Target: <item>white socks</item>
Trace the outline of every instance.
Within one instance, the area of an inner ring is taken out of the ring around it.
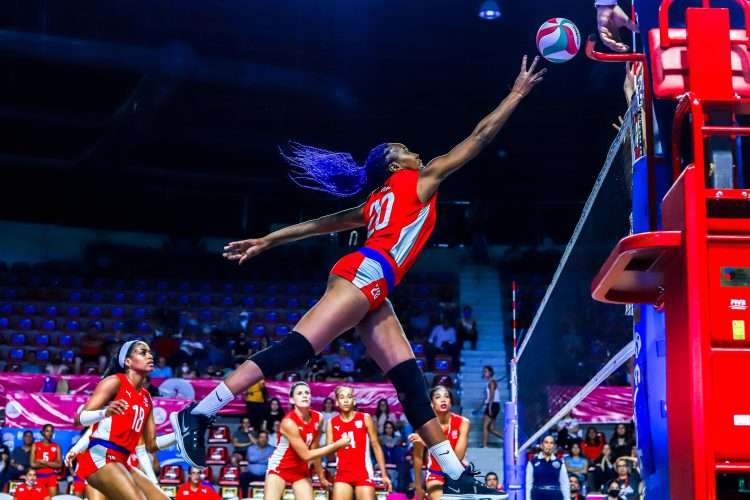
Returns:
[[[215,389],[205,396],[191,412],[191,414],[204,415],[209,417],[214,415],[227,405],[234,399],[234,395],[226,385],[222,381]]]
[[[451,446],[449,441],[445,440],[429,448],[429,451],[440,466],[443,472],[452,479],[457,479],[464,471],[466,467],[461,463]]]

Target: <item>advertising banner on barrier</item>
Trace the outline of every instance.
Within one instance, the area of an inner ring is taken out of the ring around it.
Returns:
[[[633,418],[633,395],[631,386],[599,386],[590,394],[583,399],[572,411],[572,417],[583,423],[611,423],[630,422]],[[575,395],[580,391],[581,387],[573,386],[551,386],[548,392],[549,406],[560,408]]]
[[[333,399],[335,388],[341,385],[346,385],[354,389],[358,410],[367,413],[374,413],[380,399],[386,399],[389,405],[390,412],[399,415],[404,413],[394,388],[390,383],[358,383],[336,382],[316,382],[310,384],[313,401],[313,407],[318,409],[322,408],[323,400],[328,397]],[[278,398],[285,409],[289,410],[289,390],[292,386],[292,382],[267,382],[266,386],[269,398]]]

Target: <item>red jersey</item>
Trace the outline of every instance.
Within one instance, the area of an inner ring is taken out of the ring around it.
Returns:
[[[14,500],[44,500],[45,498],[49,498],[48,492],[43,490],[41,487],[36,485],[33,487],[28,486],[28,484],[24,483],[18,486],[15,490],[13,496]]]
[[[142,434],[144,424],[153,407],[151,396],[144,387],[139,391],[132,385],[126,375],[122,373],[115,374],[120,381],[120,386],[114,400],[124,400],[128,403],[128,407],[124,414],[108,417],[94,424],[91,436],[92,441],[96,439],[107,441],[124,449],[131,455],[134,451]]]
[[[447,428],[443,427],[444,432],[449,441],[451,448],[455,450],[460,434],[460,426],[466,419],[460,415],[451,413],[449,422]],[[432,454],[428,452],[427,467],[428,471],[443,472],[438,462],[433,459]]]
[[[437,192],[426,203],[422,203],[417,194],[417,184],[421,171],[411,170],[399,170],[391,175],[382,187],[372,192],[364,205],[364,215],[367,222],[367,239],[364,246],[377,250],[386,255],[392,262],[395,275],[395,284],[399,283],[415,261],[427,241],[435,226]]]
[[[300,458],[281,431],[278,434],[278,442],[276,447],[268,462],[268,470],[279,473],[286,471],[293,472],[299,474],[306,475],[309,469],[308,463]],[[310,419],[308,423],[301,419],[295,410],[291,410],[282,420],[290,419],[294,422],[298,429],[301,437],[309,449],[318,439],[319,431],[319,427],[321,420],[321,413],[310,409]]]
[[[53,462],[57,460],[60,455],[60,449],[59,445],[52,443],[48,444],[42,441],[34,442],[35,460],[41,460],[47,462]],[[39,477],[44,477],[58,474],[59,470],[48,467],[44,467],[36,470]]]
[[[370,451],[371,450],[370,439],[365,420],[365,413],[355,412],[351,421],[345,422],[339,414],[331,418],[332,438],[334,442],[347,435],[351,442],[347,447],[337,450],[337,465],[336,476],[353,477],[374,477]]]
[[[221,498],[218,494],[212,487],[200,484],[195,491],[191,489],[191,484],[187,482],[179,486],[174,500],[185,499],[195,499],[214,500],[218,500]]]

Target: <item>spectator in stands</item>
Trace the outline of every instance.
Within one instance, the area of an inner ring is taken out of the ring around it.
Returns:
[[[45,424],[42,429],[42,440],[32,444],[30,452],[30,467],[35,470],[38,484],[42,489],[47,488],[50,496],[55,497],[58,493],[58,475],[62,467],[62,450],[59,444],[52,441],[54,434],[54,427],[50,424]]]
[[[619,498],[625,500],[636,500],[640,498],[641,488],[641,483],[639,474],[630,468],[628,461],[624,458],[618,458],[615,465],[616,474],[616,478],[611,481],[619,485]]]
[[[402,445],[402,439],[400,435],[397,431],[394,423],[390,421],[385,421],[383,428],[383,433],[379,433],[379,441],[386,455],[386,461],[389,463],[395,463],[390,461],[387,456],[394,451],[392,450]]]
[[[48,375],[54,376],[57,375],[61,375],[68,371],[68,367],[63,363],[58,355],[46,365],[44,372]]]
[[[257,438],[257,442],[247,448],[246,457],[248,463],[247,470],[240,475],[240,482],[242,491],[247,492],[250,483],[256,481],[264,481],[265,476],[268,465],[268,461],[276,448],[269,443],[269,434],[265,431],[260,431]]]
[[[272,398],[270,401],[268,414],[263,422],[262,426],[262,430],[265,430],[270,433],[275,433],[275,426],[276,422],[280,422],[284,416],[284,412],[281,406],[281,404],[278,398]],[[276,442],[271,441],[272,445]]]
[[[585,500],[586,496],[584,495],[582,490],[581,483],[578,476],[574,475],[569,475],[570,491],[570,500]]]
[[[404,427],[404,419],[403,415],[399,418],[397,415],[390,412],[390,408],[387,400],[384,398],[379,400],[373,416],[376,424],[379,435],[384,433],[385,422],[390,421],[395,425],[397,433]],[[398,437],[402,437],[400,433]]]
[[[256,442],[254,435],[255,431],[252,426],[249,417],[243,417],[237,430],[234,434],[232,439],[232,443],[234,447],[234,452],[244,454],[250,446]]]
[[[570,482],[564,463],[554,455],[556,446],[554,436],[548,435],[542,440],[541,451],[527,463],[526,474],[526,500],[570,500]]]
[[[105,355],[105,344],[103,335],[98,331],[96,327],[92,326],[88,328],[88,329],[86,334],[81,338],[79,351],[84,362],[99,362],[99,357]]]
[[[614,461],[621,457],[630,456],[632,448],[635,444],[629,431],[627,425],[620,423],[622,424],[618,424],[612,437],[609,442],[612,453],[612,460]]]
[[[183,359],[196,360],[204,359],[205,353],[205,345],[198,337],[197,332],[191,332],[188,337],[183,339],[180,344],[180,353]]]
[[[496,430],[496,421],[500,411],[500,405],[501,397],[499,388],[497,382],[494,378],[494,369],[489,365],[483,366],[483,377],[487,382],[485,393],[485,398],[483,404],[484,408],[482,446],[487,448],[489,436],[491,434],[499,438],[503,437],[502,433]]]
[[[14,492],[13,500],[49,500],[50,496],[46,489],[38,485],[37,484],[37,478],[36,471],[29,469],[25,475],[25,482],[19,485]]]
[[[350,376],[349,376],[342,371],[341,366],[338,362],[334,362],[331,369],[327,375],[327,381],[352,381]]]
[[[342,343],[339,348],[337,355],[333,356],[332,362],[334,366],[337,365],[340,367],[341,372],[347,376],[349,376],[354,373],[355,369],[355,363],[352,357],[350,352],[347,348],[345,344]]]
[[[320,445],[321,447],[326,445],[326,436],[327,424],[328,420],[338,414],[335,407],[334,402],[332,398],[324,398],[321,414],[321,420]]]
[[[620,488],[618,482],[612,481],[605,489],[608,499],[620,499]]]
[[[209,485],[202,484],[201,479],[201,473],[200,469],[191,466],[189,473],[188,481],[179,486],[177,493],[175,498],[184,499],[213,500],[221,500],[219,494]]]
[[[22,446],[14,449],[11,454],[11,466],[13,470],[12,479],[16,479],[25,474],[30,468],[30,459],[31,449],[34,442],[33,432],[29,431],[24,431],[22,438]]]
[[[278,445],[280,434],[280,429],[281,421],[274,421],[272,431],[268,433],[269,443],[274,447]]]
[[[598,457],[600,457],[603,449],[606,443],[603,435],[597,431],[596,427],[591,426],[587,428],[585,439],[581,443],[581,449],[584,456],[592,463],[596,461]]]
[[[264,421],[267,417],[268,413],[268,407],[266,403],[266,396],[265,381],[261,379],[259,382],[249,387],[245,394],[245,401],[247,413],[252,427],[257,431],[261,429]]]
[[[488,472],[485,476],[484,481],[485,479],[485,486],[495,490],[502,491],[502,488],[499,483],[499,478],[495,472]]]
[[[10,449],[4,443],[0,443],[0,490],[1,492],[4,486],[10,478],[11,471],[10,454]]]
[[[180,371],[179,376],[185,379],[192,379],[197,378],[198,375],[196,369],[187,361],[183,361],[180,367]]]
[[[162,355],[158,357],[157,364],[151,374],[151,377],[160,378],[172,378],[174,375],[172,367],[167,365],[166,357]]]
[[[439,353],[454,355],[455,348],[457,344],[456,330],[447,316],[443,314],[441,323],[437,325],[433,328],[428,340],[429,345],[433,355]]]
[[[316,356],[310,363],[310,368],[306,378],[308,382],[312,382],[325,381],[327,377],[327,365],[324,359],[320,356]]]
[[[420,339],[424,339],[429,328],[430,324],[430,316],[426,311],[422,310],[417,313],[410,316],[408,322],[410,333],[410,338]]]
[[[605,444],[603,447],[601,456],[597,459],[591,483],[592,483],[592,490],[598,491],[616,476],[614,468],[614,463],[609,444]]]
[[[473,316],[473,309],[467,305],[463,309],[461,318],[458,325],[459,346],[462,348],[465,341],[469,341],[471,344],[471,350],[476,350],[476,348],[478,337],[477,324],[475,319]]]
[[[570,454],[565,457],[565,463],[569,476],[576,476],[580,482],[584,482],[588,471],[588,460],[582,454],[580,445],[575,442],[570,445]]]

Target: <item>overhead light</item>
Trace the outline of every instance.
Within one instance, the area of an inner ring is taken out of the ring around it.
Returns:
[[[485,0],[481,5],[479,11],[479,17],[486,20],[493,20],[497,19],[501,17],[501,12],[498,3],[494,0]]]

